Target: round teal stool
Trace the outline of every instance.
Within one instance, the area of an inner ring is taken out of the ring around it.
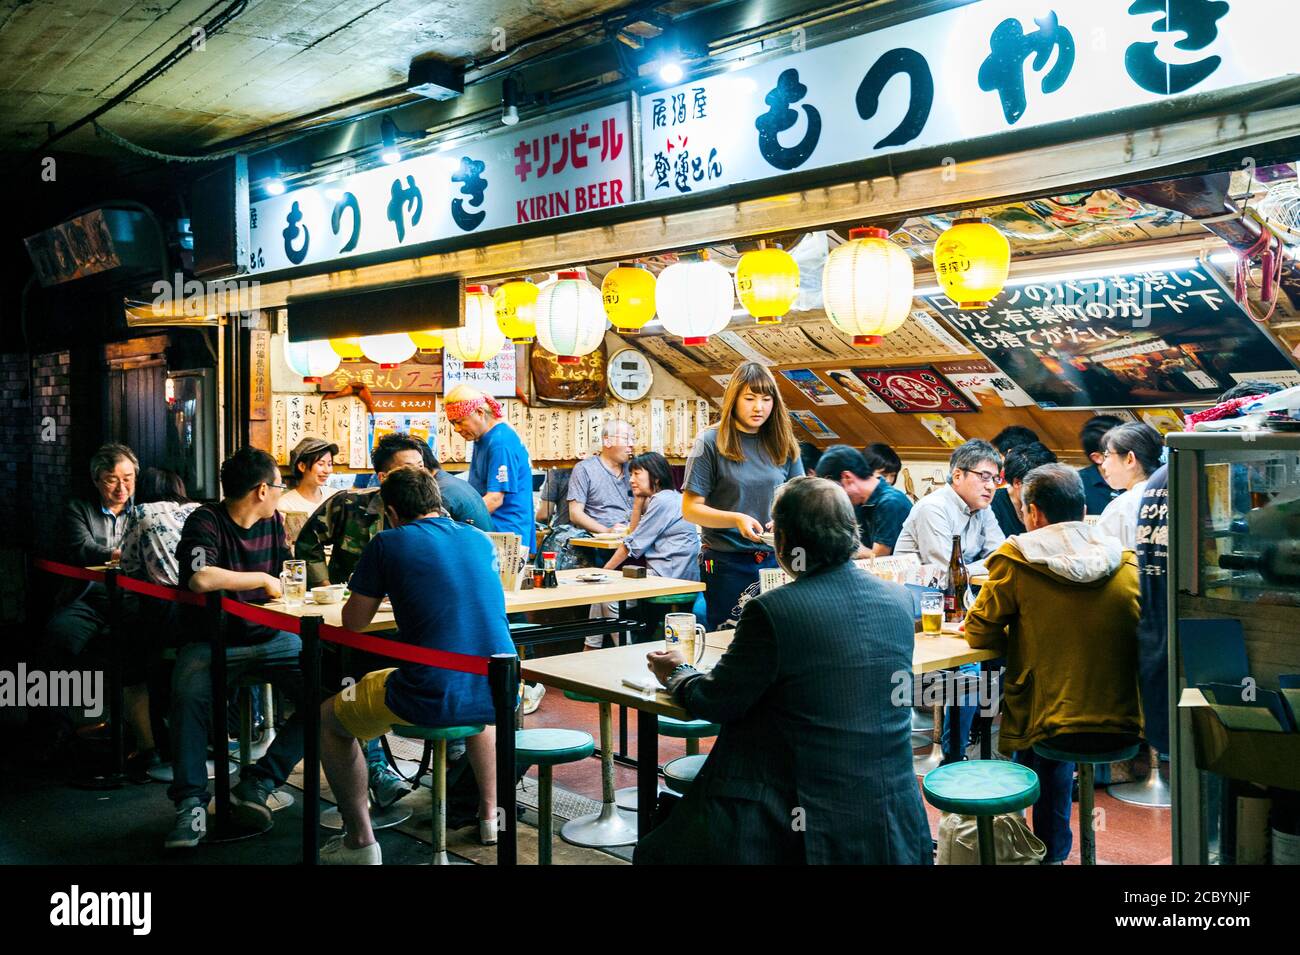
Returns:
[[[601,756],[602,802],[600,811],[572,819],[562,826],[560,836],[566,842],[584,847],[599,848],[633,845],[637,842],[637,829],[620,815],[615,799],[612,716],[612,705],[608,702],[569,690],[564,690],[565,697],[578,702],[597,704],[599,708]]]
[[[665,782],[669,789],[683,795],[689,790],[697,775],[707,759],[707,755],[697,755],[680,756],[668,762],[664,767]]]
[[[476,735],[483,732],[484,725],[449,727],[427,727],[394,725],[391,730],[394,735],[404,738],[424,740],[432,743],[432,791],[433,799],[431,824],[434,855],[432,865],[449,865],[446,849],[446,790],[447,742]]]
[[[1061,738],[1034,744],[1032,748],[1034,753],[1042,758],[1076,764],[1079,788],[1080,865],[1096,865],[1095,833],[1093,824],[1095,789],[1095,765],[1134,759],[1139,749],[1137,742],[1128,742],[1128,737],[1116,736],[1113,749],[1106,751],[1081,752],[1071,748],[1068,740]]]
[[[590,734],[574,730],[554,728],[536,728],[516,731],[516,762],[521,767],[536,765],[538,769],[539,794],[538,807],[538,861],[540,865],[550,865],[552,860],[553,798],[552,769],[554,765],[579,761],[590,757],[594,752],[594,741]]]
[[[1038,775],[1032,770],[1013,762],[998,760],[969,760],[941,766],[926,774],[922,782],[923,795],[930,804],[943,811],[976,817],[980,860],[983,865],[996,865],[995,843],[993,838],[992,816],[1020,811],[1037,801],[1040,790]]]
[[[660,736],[684,739],[687,756],[699,755],[699,739],[704,738],[711,738],[718,735],[720,728],[718,724],[702,720],[682,720],[660,715],[658,722],[658,731]],[[628,787],[618,791],[615,795],[617,806],[625,811],[636,812],[638,807],[638,791],[636,787]]]

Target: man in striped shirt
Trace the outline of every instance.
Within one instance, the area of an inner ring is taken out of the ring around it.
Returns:
[[[273,457],[260,450],[246,446],[223,463],[221,470],[222,502],[198,507],[186,520],[177,552],[180,586],[196,593],[223,592],[234,600],[255,604],[280,596],[279,571],[289,554],[282,517],[275,507],[285,489]],[[202,838],[207,794],[206,752],[211,718],[210,652],[202,608],[184,605],[183,644],[178,651],[174,676],[171,720],[174,780],[167,793],[177,807],[175,826],[165,841],[166,848],[194,847]],[[302,643],[297,635],[226,616],[223,634],[229,686],[251,670],[265,670],[266,679],[297,698],[301,692],[302,676],[298,661]],[[303,753],[303,729],[296,713],[280,730],[263,758],[241,773],[241,781],[231,792],[232,803],[251,819],[270,827],[271,811],[267,804],[271,791],[283,784]]]

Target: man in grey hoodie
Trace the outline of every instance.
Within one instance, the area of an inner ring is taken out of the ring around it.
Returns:
[[[971,647],[995,649],[1006,656],[1003,709],[998,748],[1037,772],[1042,790],[1033,812],[1033,831],[1047,844],[1047,862],[1063,862],[1073,845],[1070,829],[1072,764],[1043,759],[1033,752],[1033,744],[1047,741],[1074,752],[1101,752],[1135,740],[1143,731],[1138,692],[1137,635],[1139,589],[1135,554],[1083,522],[1086,495],[1076,470],[1059,464],[1046,464],[1024,476],[1021,495],[1027,533],[1011,537],[986,560],[989,578],[965,621],[966,636]]]

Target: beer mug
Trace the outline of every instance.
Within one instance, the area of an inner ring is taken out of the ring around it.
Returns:
[[[687,663],[698,665],[704,655],[706,630],[703,626],[697,623],[694,613],[671,613],[664,617],[665,651],[677,650],[681,651]]]

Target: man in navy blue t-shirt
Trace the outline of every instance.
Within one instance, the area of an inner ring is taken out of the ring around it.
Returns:
[[[434,476],[422,470],[399,468],[388,475],[380,490],[390,529],[377,534],[364,550],[350,580],[351,596],[341,611],[343,627],[360,632],[370,623],[386,594],[391,600],[400,639],[421,647],[480,657],[514,652],[492,543],[483,532],[445,517],[439,487]],[[321,851],[322,864],[379,864],[381,857],[369,821],[365,761],[355,740],[369,740],[385,734],[395,725],[457,726],[493,723],[495,714],[485,677],[406,661],[395,668],[373,671],[322,705],[321,761],[345,822],[345,835],[331,839]],[[467,753],[480,789],[480,839],[486,843],[495,842],[495,730],[489,724],[482,733],[467,738]]]
[[[502,408],[499,402],[462,383],[446,396],[444,407],[449,422],[460,436],[474,445],[468,478],[469,482],[482,496],[491,515],[495,532],[518,534],[531,553],[535,548],[535,517],[531,465],[527,449],[518,435],[502,418]]]

